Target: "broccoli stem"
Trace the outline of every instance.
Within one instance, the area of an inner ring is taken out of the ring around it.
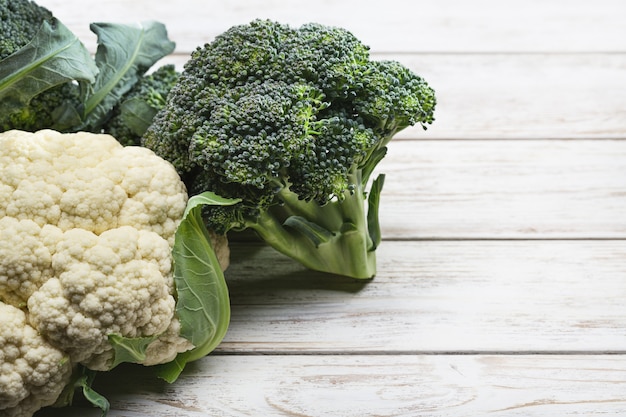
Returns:
[[[301,200],[287,188],[283,188],[277,195],[283,204],[274,206],[264,212],[253,222],[248,225],[259,234],[261,238],[278,251],[296,260],[311,269],[323,272],[347,276],[360,279],[371,279],[376,273],[375,245],[369,235],[366,212],[366,196],[361,183],[361,170],[355,170],[351,175],[351,181],[356,187],[353,192],[346,192],[343,199],[334,199],[321,207],[317,202]],[[313,239],[310,234],[304,233],[302,228],[292,226],[288,219],[300,218],[317,233]]]

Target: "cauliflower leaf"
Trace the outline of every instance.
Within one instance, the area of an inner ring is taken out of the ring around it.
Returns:
[[[209,191],[190,198],[182,220],[177,230],[173,249],[174,269],[174,281],[177,293],[176,313],[181,323],[180,335],[188,340],[194,345],[194,349],[181,353],[171,362],[158,367],[157,375],[170,383],[176,380],[188,362],[196,360],[208,354],[221,342],[227,331],[230,320],[230,305],[227,285],[216,255],[212,247],[210,238],[201,216],[202,205],[227,206],[235,204],[240,200],[222,198]]]
[[[159,377],[171,383],[177,379],[187,363],[202,358],[215,349],[225,336],[230,322],[230,308],[228,288],[216,254],[211,244],[211,240],[201,216],[201,209],[203,205],[226,206],[236,204],[240,199],[225,199],[209,191],[189,198],[185,212],[176,232],[172,255],[174,263],[173,279],[176,291],[176,313],[180,322],[180,336],[192,343],[193,349],[179,353],[173,361],[156,366],[156,372]],[[115,334],[109,334],[108,339],[114,351],[112,368],[122,363],[144,363],[149,345],[161,335],[131,338]]]

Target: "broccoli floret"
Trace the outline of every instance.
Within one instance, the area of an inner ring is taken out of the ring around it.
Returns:
[[[123,145],[139,145],[142,137],[158,111],[165,106],[166,99],[171,89],[178,79],[179,74],[174,65],[164,65],[152,73],[141,78],[121,99],[111,112],[111,118],[103,125],[103,131],[112,135]]]
[[[1,120],[0,125],[0,129],[4,131],[16,129],[33,132],[43,129],[51,128],[61,131],[65,131],[68,126],[62,123],[65,117],[62,113],[67,111],[71,112],[80,104],[80,89],[77,83],[68,82],[51,88],[34,97],[27,105],[18,109],[11,113]]]
[[[51,25],[55,22],[52,13],[47,9],[36,4],[35,2],[27,0],[0,0],[0,61],[17,51],[27,44],[35,35],[39,30],[43,22],[48,21]]]
[[[435,100],[434,92],[424,80],[397,62],[371,60],[368,48],[346,30],[313,23],[296,28],[268,20],[257,20],[247,24],[233,27],[194,52],[168,98],[166,106],[158,113],[142,139],[143,144],[174,164],[192,194],[210,190],[224,197],[242,199],[238,204],[207,209],[204,213],[208,227],[219,233],[250,228],[276,249],[312,269],[359,278],[372,278],[376,272],[375,250],[380,241],[378,206],[384,175],[371,182],[369,177],[386,153],[386,145],[395,133],[411,125],[432,123]]]

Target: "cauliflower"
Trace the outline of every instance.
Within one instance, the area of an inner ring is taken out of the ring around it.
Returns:
[[[145,148],[121,146],[112,136],[82,132],[66,135],[49,129],[33,133],[11,131],[0,134],[0,296],[0,415],[29,416],[39,408],[54,403],[69,379],[72,367],[78,364],[94,371],[106,371],[116,364],[114,347],[110,340],[111,334],[130,339],[145,338],[149,341],[142,364],[152,365],[170,362],[180,353],[192,350],[194,346],[181,332],[181,323],[176,312],[177,305],[172,253],[177,230],[185,212],[187,197],[185,186],[172,165]]]
[[[7,417],[29,416],[43,406],[54,403],[70,379],[72,368],[67,356],[47,342],[33,327],[28,324],[26,315],[22,310],[10,305],[0,303],[0,360],[0,415]]]

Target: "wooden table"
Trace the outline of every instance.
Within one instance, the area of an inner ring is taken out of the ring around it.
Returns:
[[[379,170],[388,173],[381,210],[384,241],[379,249],[379,276],[367,283],[310,272],[269,249],[253,245],[234,244],[233,266],[226,272],[232,298],[232,324],[217,352],[192,365],[173,386],[153,379],[147,369],[124,367],[100,378],[97,386],[112,402],[111,416],[320,416],[625,416],[626,404],[626,3],[620,0],[571,1],[515,0],[442,1],[400,0],[249,1],[40,0],[92,47],[96,39],[88,30],[89,21],[161,20],[177,44],[177,53],[163,61],[182,65],[192,50],[232,25],[269,17],[292,25],[312,21],[347,27],[369,45],[375,58],[399,60],[426,78],[438,93],[437,121],[426,133],[415,127],[398,134]],[[72,410],[42,410],[37,417],[100,415],[81,401]]]

